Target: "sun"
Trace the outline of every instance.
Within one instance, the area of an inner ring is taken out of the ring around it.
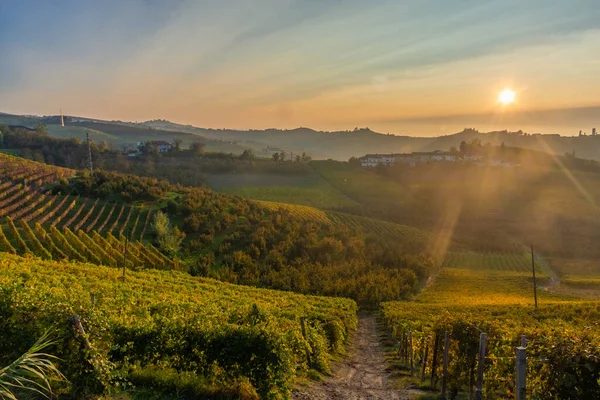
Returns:
[[[506,105],[513,103],[515,101],[516,93],[512,90],[508,88],[500,92],[498,96],[498,101],[503,104]]]

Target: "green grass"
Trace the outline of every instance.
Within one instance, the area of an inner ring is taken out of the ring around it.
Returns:
[[[307,176],[281,175],[266,173],[253,173],[251,174],[218,174],[208,175],[207,179],[211,188],[223,192],[242,196],[257,200],[310,206],[322,209],[337,209],[354,206],[358,204],[338,191],[318,175],[313,173]]]
[[[463,251],[459,252],[449,252],[444,260],[443,267],[450,268],[457,268],[475,270],[488,270],[514,272],[524,272],[529,273],[531,270],[531,256],[526,253],[480,253],[469,251]]]

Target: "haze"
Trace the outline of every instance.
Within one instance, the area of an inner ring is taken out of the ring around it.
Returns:
[[[600,98],[600,8],[595,0],[555,1],[309,1],[136,1],[13,1],[0,3],[0,110],[13,113],[58,114],[60,108],[70,115],[139,121],[160,118],[203,127],[253,128],[310,126],[316,129],[340,130],[364,125],[378,131],[404,134],[437,135],[470,125],[482,129],[526,129],[571,135],[582,129],[589,130],[599,114]],[[517,92],[517,102],[507,108],[497,104],[498,93],[508,86]]]

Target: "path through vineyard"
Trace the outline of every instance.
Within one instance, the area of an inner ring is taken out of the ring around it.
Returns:
[[[309,389],[303,389],[293,394],[292,400],[403,400],[408,399],[408,392],[393,389],[389,380],[389,375],[386,371],[385,359],[383,349],[379,341],[375,318],[371,316],[361,316],[359,320],[358,327],[349,350],[349,355],[344,361],[334,364],[333,369],[334,376],[321,383],[315,385]]]

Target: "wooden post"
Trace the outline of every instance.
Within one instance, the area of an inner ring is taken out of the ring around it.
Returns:
[[[515,389],[516,393],[516,400],[526,400],[526,348],[522,346],[516,348],[516,385]]]
[[[536,280],[535,267],[534,252],[533,243],[531,246],[531,254],[533,279],[534,293],[534,297],[535,307],[537,310],[538,305],[537,298],[537,284]]]
[[[522,335],[521,338],[521,347],[526,348],[527,346],[527,340],[525,335]]]
[[[80,318],[78,315],[74,315],[69,318],[69,321],[73,326],[79,335],[80,339],[86,349],[91,347],[85,331],[80,320]]]
[[[477,381],[477,385],[475,393],[475,400],[482,400],[483,396],[483,378],[485,362],[486,345],[487,337],[486,333],[481,333],[480,336],[479,349],[478,370]]]
[[[436,381],[435,382],[436,375],[435,377],[436,372],[438,355],[438,352],[440,337],[437,333],[434,340],[433,355],[432,361],[431,378],[430,385],[431,389],[435,389],[435,385]]]
[[[303,337],[306,341],[306,334],[305,321],[305,317],[300,317],[301,329]],[[309,367],[310,369],[311,363],[310,353],[308,347],[307,345],[306,353],[307,361]]]
[[[408,343],[409,347],[409,356],[410,360],[411,376],[414,376],[415,371],[414,364],[413,347],[412,332],[413,331],[409,332],[409,339]]]
[[[92,308],[95,306],[95,296],[93,292],[92,294],[91,292],[90,297]]]
[[[446,398],[447,387],[448,373],[448,364],[449,348],[450,340],[448,330],[445,333],[444,343],[443,366],[442,380],[441,395],[441,399],[445,400]]]
[[[429,348],[428,347],[428,342],[427,338],[425,338],[424,355],[422,362],[422,369],[421,378],[421,382],[424,382],[425,378],[426,366],[427,365],[428,353]]]

